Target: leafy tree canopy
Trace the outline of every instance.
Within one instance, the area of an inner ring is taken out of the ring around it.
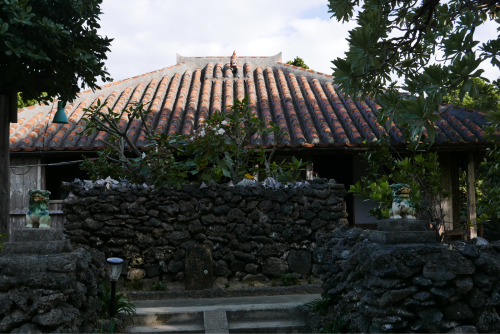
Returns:
[[[473,81],[477,89],[477,93],[474,98],[467,92],[464,97],[462,101],[455,101],[456,106],[464,107],[473,110],[484,110],[486,111],[491,110],[495,112],[500,112],[500,90],[495,86],[486,82],[483,80],[478,78],[474,78]],[[443,102],[448,103],[453,103],[456,97],[459,93],[461,86],[443,97]]]
[[[297,66],[305,69],[309,69],[309,68],[305,63],[303,59],[297,56],[293,61],[291,60],[290,60],[286,63],[294,66]]]
[[[21,91],[25,100],[34,100],[44,101],[56,95],[65,100],[73,100],[79,90],[78,84],[82,87],[97,88],[97,77],[107,82],[112,80],[103,64],[112,39],[97,34],[101,0],[0,0],[0,61],[2,72],[0,79],[0,91]]]
[[[435,134],[433,125],[438,119],[438,105],[446,95],[458,89],[457,99],[462,102],[467,92],[474,99],[477,94],[477,85],[473,79],[478,78],[489,81],[482,77],[484,70],[478,68],[484,62],[490,62],[494,66],[500,68],[500,38],[481,43],[477,39],[477,28],[492,18],[500,25],[500,19],[496,18],[500,5],[497,0],[451,0],[447,1],[431,0],[414,1],[406,0],[395,1],[381,0],[329,0],[329,12],[339,21],[351,21],[356,14],[357,27],[349,31],[349,48],[345,58],[338,58],[333,61],[334,81],[344,93],[365,96],[369,95],[378,99],[383,107],[380,117],[398,118],[398,124],[404,123],[412,129],[413,138],[420,138],[422,126],[426,126],[429,136],[433,139]],[[407,91],[410,95],[400,95],[399,90]],[[398,78],[404,82],[398,87]]]

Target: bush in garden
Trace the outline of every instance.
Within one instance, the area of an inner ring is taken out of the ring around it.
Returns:
[[[299,177],[305,163],[295,158],[291,162],[278,164],[273,160],[276,147],[288,133],[280,132],[280,128],[271,122],[266,123],[252,112],[247,95],[241,102],[236,98],[229,112],[217,112],[200,124],[199,128],[189,135],[157,133],[144,122],[149,112],[142,103],[134,103],[120,112],[114,112],[111,108],[99,103],[94,107],[87,109],[88,121],[85,130],[87,134],[100,131],[107,134],[107,149],[98,153],[98,159],[85,158],[82,168],[88,172],[92,180],[102,179],[110,176],[114,178],[126,178],[132,182],[153,184],[157,187],[168,186],[180,187],[186,181],[240,182],[247,175],[260,174],[267,177],[271,176],[281,182],[291,182]],[[144,132],[149,141],[146,152],[141,152],[132,142],[129,134],[130,128],[134,122],[137,129],[137,124],[144,126]],[[264,139],[269,139],[273,144],[270,153],[258,145]],[[127,145],[134,157],[129,159],[124,153]]]

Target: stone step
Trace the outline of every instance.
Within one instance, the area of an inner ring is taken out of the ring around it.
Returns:
[[[308,329],[303,321],[293,320],[280,320],[278,321],[263,321],[239,322],[229,323],[229,333],[307,333]]]
[[[202,325],[176,324],[178,325],[166,325],[144,326],[135,326],[127,330],[127,333],[133,333],[137,334],[142,333],[150,333],[159,334],[163,333],[174,334],[192,334],[205,333],[205,327]]]
[[[301,333],[308,330],[297,307],[320,297],[319,293],[310,295],[292,295],[220,298],[161,300],[135,301],[137,315],[134,320],[135,326],[127,330],[128,333],[252,333]]]

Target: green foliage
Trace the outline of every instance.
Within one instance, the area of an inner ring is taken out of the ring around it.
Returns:
[[[237,183],[244,178],[260,172],[263,176],[272,176],[281,182],[290,182],[298,179],[306,163],[293,157],[290,163],[283,162],[279,165],[272,161],[276,147],[288,134],[271,122],[260,120],[250,106],[249,99],[246,95],[242,101],[235,99],[230,112],[216,113],[202,123],[196,131],[189,135],[158,133],[146,125],[145,118],[150,112],[141,103],[132,103],[120,112],[114,110],[100,102],[94,107],[85,110],[88,116],[85,133],[88,134],[103,131],[109,135],[107,139],[108,149],[101,151],[96,159],[85,159],[82,168],[87,171],[93,180],[101,179],[110,176],[115,179],[125,178],[134,182],[154,184],[158,188],[166,186],[179,188],[187,181],[210,182],[208,181]],[[149,142],[146,152],[140,152],[134,145],[128,135],[130,128],[134,122],[145,125],[144,134]],[[270,153],[258,145],[265,137],[274,143]],[[125,156],[125,146],[129,147],[134,157],[130,158]],[[128,114],[128,124],[121,121],[124,114]],[[254,167],[258,164],[263,167]]]
[[[474,98],[467,92],[464,97],[463,101],[456,101],[454,106],[464,107],[473,110],[479,110],[484,112],[491,111],[496,112],[500,112],[500,92],[498,88],[494,85],[490,84],[483,80],[478,78],[474,78],[473,82],[477,91]],[[448,103],[453,103],[454,99],[459,93],[459,89],[456,89],[443,97],[443,102]],[[474,86],[470,87],[474,89]]]
[[[139,279],[133,279],[131,282],[132,288],[135,290],[142,290],[143,286],[143,279],[141,278],[137,278]]]
[[[256,286],[255,281],[250,281],[246,284],[250,287],[255,287]]]
[[[5,241],[6,240],[1,240],[2,239],[7,237],[7,235],[5,232],[4,234],[0,234],[0,249],[0,253],[3,249],[3,244]]]
[[[377,208],[370,210],[370,215],[380,219],[389,217],[389,211],[392,206],[393,196],[390,185],[401,183],[410,185],[410,202],[413,206],[415,211],[414,215],[429,222],[442,224],[445,215],[442,206],[442,201],[451,195],[442,188],[442,179],[439,167],[438,156],[435,152],[417,153],[418,145],[409,145],[405,157],[395,151],[393,155],[387,138],[369,146],[364,156],[368,164],[367,174],[359,181],[349,189],[349,192],[378,204]]]
[[[121,165],[119,168],[118,163],[109,161],[108,157],[113,153],[110,148],[103,151],[99,151],[97,154],[97,158],[90,158],[86,156],[83,156],[83,160],[84,160],[80,166],[80,168],[88,173],[89,179],[93,181],[110,177],[113,179],[119,179],[123,174],[121,171]]]
[[[295,66],[297,66],[305,69],[309,69],[309,68],[305,63],[303,59],[297,56],[293,61],[290,60],[286,63]]]
[[[231,285],[230,282],[226,282],[225,284],[225,288],[228,289],[232,286]]]
[[[307,284],[312,284],[313,282],[311,277],[308,277],[307,280]]]
[[[124,314],[130,317],[136,313],[136,309],[132,302],[127,298],[125,294],[116,292],[115,297],[115,301],[114,305],[115,309],[115,315]],[[109,312],[111,300],[111,289],[104,281],[100,284],[101,294],[101,317],[106,319],[110,317]]]
[[[152,291],[166,291],[168,288],[165,282],[166,281],[161,280],[161,281],[154,283],[151,288]]]
[[[1,40],[0,63],[4,64],[0,84],[2,90],[22,91],[24,100],[48,101],[49,97],[59,95],[64,100],[74,100],[79,89],[78,84],[84,87],[97,88],[97,78],[99,77],[104,81],[111,81],[104,66],[105,54],[109,49],[112,39],[98,35],[100,8],[101,0],[56,0],[52,1],[30,0],[0,0],[0,34]]]
[[[318,333],[345,333],[347,329],[347,325],[344,320],[343,317],[341,317],[334,320],[323,327],[319,329]]]
[[[481,88],[477,80],[489,81],[481,76],[485,70],[480,69],[481,64],[489,61],[494,66],[500,69],[500,37],[481,43],[475,39],[476,33],[487,20],[489,15],[491,19],[496,17],[496,1],[486,2],[479,0],[422,1],[400,1],[378,0],[355,1],[343,0],[329,0],[329,12],[339,21],[347,22],[355,19],[359,25],[349,31],[349,49],[345,54],[345,58],[338,58],[332,61],[334,81],[344,93],[354,96],[370,96],[378,100],[382,107],[379,123],[391,125],[386,120],[398,119],[398,124],[406,125],[412,130],[410,140],[415,141],[421,140],[424,125],[427,130],[429,142],[433,142],[435,134],[434,125],[440,112],[439,105],[448,94],[456,95],[463,104],[467,93],[474,100],[483,93],[494,94],[491,90]],[[401,89],[407,91],[409,95],[398,94]],[[485,99],[481,97],[481,106],[486,106]],[[435,58],[439,62],[430,64]],[[438,50],[443,56],[437,55]],[[399,84],[400,78],[404,84]],[[500,23],[498,17],[495,22]],[[498,80],[494,83],[498,86]]]
[[[493,143],[492,147],[487,148],[486,152],[486,156],[478,169],[478,179],[483,181],[481,183],[476,185],[476,192],[478,196],[477,207],[477,213],[480,218],[479,222],[497,225],[500,223],[500,144],[498,140],[498,131],[496,127],[491,127],[486,130],[489,141]]]
[[[293,273],[287,273],[281,275],[281,281],[283,286],[289,286],[296,285],[300,284],[299,279],[297,275]]]
[[[303,305],[302,308],[307,308],[309,312],[322,316],[326,315],[328,310],[328,307],[330,302],[330,298],[328,297],[321,297],[323,298],[318,298],[314,300]]]
[[[41,102],[39,101],[34,99],[30,100],[23,100],[22,95],[24,95],[20,92],[17,93],[18,105],[18,109],[20,109],[26,107],[27,107],[38,104]],[[47,97],[47,93],[42,91],[41,96],[45,98]]]

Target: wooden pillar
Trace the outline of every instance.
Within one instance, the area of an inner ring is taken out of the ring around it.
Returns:
[[[439,162],[442,180],[442,185],[445,190],[449,192],[452,196],[444,200],[442,204],[445,212],[445,218],[444,216],[446,230],[455,230],[460,229],[460,219],[459,186],[459,167],[456,153],[452,152],[441,152],[439,155]]]
[[[10,125],[9,120],[9,95],[0,95],[0,234],[7,233],[9,232],[10,210],[10,177],[11,173],[9,168],[10,164],[9,147],[9,129]],[[7,235],[7,240],[9,240],[9,235]]]
[[[472,225],[469,236],[471,239],[477,237],[476,214],[475,186],[475,174],[474,157],[473,152],[467,152],[467,219]]]
[[[313,166],[313,162],[311,161],[306,164],[306,180],[312,180],[313,178],[313,171],[314,173]]]

